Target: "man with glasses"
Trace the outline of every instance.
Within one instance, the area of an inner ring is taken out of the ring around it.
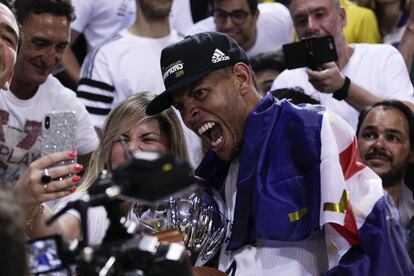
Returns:
[[[231,37],[245,50],[248,57],[252,57],[261,53],[279,50],[282,45],[293,41],[294,36],[292,20],[286,7],[279,3],[266,3],[258,4],[258,0],[213,0],[213,15],[195,24],[186,34],[193,34],[208,31],[216,31],[226,33]]]

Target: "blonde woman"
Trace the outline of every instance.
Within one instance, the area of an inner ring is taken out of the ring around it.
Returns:
[[[103,135],[101,143],[92,155],[88,170],[78,190],[67,200],[75,200],[87,196],[86,192],[95,181],[101,171],[105,169],[110,171],[127,160],[127,155],[139,151],[156,151],[162,153],[170,152],[177,158],[183,160],[187,159],[184,136],[179,122],[174,111],[170,109],[156,116],[148,117],[145,113],[146,107],[154,97],[152,93],[144,92],[131,96],[122,102],[110,112],[103,130]],[[27,229],[28,235],[32,237],[44,236],[53,233],[60,233],[66,241],[80,237],[81,233],[79,213],[71,211],[61,217],[51,227],[46,227],[44,222],[53,212],[45,205],[42,212],[33,223],[31,229]],[[103,207],[94,207],[89,209],[88,216],[89,240],[91,244],[99,244],[104,237],[107,227],[106,212]],[[64,203],[58,204],[58,209],[62,208]],[[126,147],[128,153],[124,152]]]

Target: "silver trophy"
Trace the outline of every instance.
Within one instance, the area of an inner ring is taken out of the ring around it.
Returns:
[[[165,231],[173,228],[177,229],[182,233],[186,247],[191,251],[194,264],[201,265],[207,262],[217,253],[225,239],[227,229],[229,222],[220,210],[219,205],[224,206],[221,197],[213,191],[199,186],[200,188],[186,194],[177,196],[173,196],[166,200],[155,203],[150,206],[136,203],[133,210],[140,224],[139,230],[143,233],[151,233]]]

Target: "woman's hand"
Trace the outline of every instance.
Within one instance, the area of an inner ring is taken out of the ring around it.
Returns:
[[[25,206],[25,208],[30,208],[45,202],[66,196],[74,192],[77,189],[73,185],[80,181],[80,177],[76,175],[71,176],[64,179],[60,180],[61,177],[70,174],[75,174],[83,170],[83,166],[78,164],[74,164],[62,166],[50,167],[54,164],[58,162],[75,158],[78,152],[68,151],[70,152],[64,152],[54,153],[40,158],[31,163],[17,182],[14,189],[21,201]],[[49,183],[42,183],[41,178],[46,167],[52,179]],[[74,187],[71,190],[70,187]]]

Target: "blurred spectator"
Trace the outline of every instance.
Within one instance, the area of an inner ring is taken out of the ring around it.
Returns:
[[[65,74],[59,75],[71,89],[75,89],[79,81],[80,69],[84,56],[88,53],[101,42],[133,24],[136,18],[136,1],[132,0],[122,0],[118,1],[110,0],[97,0],[93,1],[77,0],[72,0],[76,15],[76,18],[71,25],[71,45],[73,46],[68,48],[64,56]],[[179,32],[183,33],[192,26],[194,21],[198,21],[207,17],[208,7],[208,0],[174,0],[172,6],[170,16],[170,25]],[[80,36],[83,35],[86,41],[86,49],[82,49],[82,44],[74,44],[81,41]]]
[[[387,44],[391,44],[398,47],[400,41],[404,32],[408,20],[409,12],[409,7],[411,0],[356,0],[358,5],[369,8],[375,12],[377,18],[382,41]]]
[[[274,90],[270,92],[275,98],[282,100],[282,99],[286,99],[297,105],[300,104],[320,104],[318,101],[312,98],[308,95],[304,93],[303,89],[302,89],[298,87],[293,87],[295,88],[283,88]]]
[[[0,4],[0,31],[2,32],[2,36],[0,39],[0,59],[1,63],[0,70],[0,89],[6,90],[10,88],[9,87],[14,71],[14,67],[16,60],[19,37],[19,29],[14,15],[8,7],[6,4]]]
[[[379,32],[377,19],[375,13],[370,9],[359,6],[349,0],[341,0],[341,5],[345,10],[347,17],[347,21],[344,30],[344,34],[346,39],[348,43],[381,43],[381,37]]]
[[[263,95],[264,95],[269,91],[274,80],[286,67],[283,55],[283,52],[280,50],[276,52],[268,52],[260,54],[250,58],[250,62],[255,75],[256,81],[258,87],[258,91]]]
[[[28,271],[26,253],[26,246],[25,248],[26,239],[24,229],[24,214],[13,193],[0,187],[0,252],[2,253],[0,260],[0,274],[10,276],[24,276],[28,275]],[[12,184],[8,184],[1,181],[0,186],[1,187],[9,186]]]
[[[258,5],[257,0],[213,0],[213,16],[207,18],[195,24],[186,34],[192,34],[209,31],[219,31],[227,34],[235,40],[246,52],[249,57],[251,57],[265,52],[274,51],[281,49],[282,45],[293,41],[294,35],[292,21],[289,16],[287,8],[279,3],[263,3]]]

